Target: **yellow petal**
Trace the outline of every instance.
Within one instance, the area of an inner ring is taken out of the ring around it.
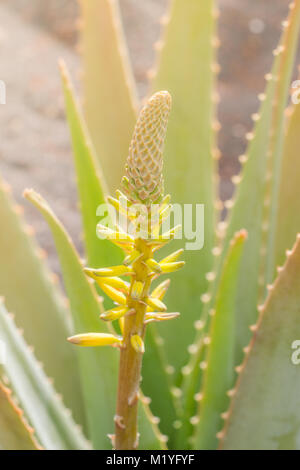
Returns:
[[[149,243],[151,247],[153,253],[162,248],[170,241],[166,241],[163,243],[152,243],[152,241]]]
[[[124,275],[131,274],[132,270],[130,267],[127,267],[123,265],[119,265],[121,266],[116,266],[105,268],[100,269],[84,268],[84,271],[87,275],[96,280],[100,277],[105,277],[120,276]]]
[[[125,315],[128,311],[128,308],[125,306],[119,306],[121,307],[116,307],[105,312],[100,315],[100,317],[102,320],[109,321],[114,321],[119,319]]]
[[[144,323],[147,324],[151,322],[154,322],[165,321],[173,319],[178,318],[180,314],[178,312],[168,313],[154,312],[150,312],[152,313],[146,313]]]
[[[167,291],[168,288],[170,284],[170,280],[168,279],[161,283],[155,288],[151,294],[151,297],[156,298],[162,300]]]
[[[109,204],[110,204],[122,215],[126,217],[128,217],[128,213],[126,207],[123,206],[120,202],[120,201],[110,196],[107,196],[107,200]]]
[[[142,255],[138,250],[134,250],[124,259],[123,263],[126,267],[127,266],[133,263],[139,259]]]
[[[141,353],[143,354],[145,351],[144,343],[142,338],[138,335],[135,335],[131,336],[131,344],[133,348],[134,348],[136,352]]]
[[[159,236],[155,236],[155,237],[150,239],[149,241],[149,245],[153,247],[154,251],[162,247],[168,243],[176,237],[178,233],[180,233],[182,229],[182,225],[179,225],[166,232]]]
[[[184,251],[184,249],[180,249],[169,255],[160,261],[160,264],[168,263],[173,262],[175,262],[181,255]]]
[[[122,249],[125,253],[129,253],[132,251],[134,244],[134,242],[130,242],[125,240],[121,240],[111,239],[110,241],[117,246]]]
[[[116,276],[114,277],[108,277],[98,278],[97,281],[100,286],[100,287],[104,284],[108,285],[126,294],[128,294],[130,284],[122,279]]]
[[[124,193],[119,190],[116,190],[116,195],[118,199],[119,199],[121,203],[122,201],[123,200],[129,207],[131,204],[131,202],[130,201]]]
[[[160,263],[161,271],[163,273],[171,273],[176,271],[182,268],[185,264],[184,260],[179,262],[167,263]]]
[[[148,243],[151,247],[153,251],[157,251],[159,249],[163,247],[168,243],[169,243],[169,240],[162,239],[161,237],[155,236],[154,238],[150,238],[148,242]]]
[[[161,202],[161,206],[164,207],[164,206],[169,204],[171,199],[171,198],[170,194],[168,194],[164,196]]]
[[[126,296],[122,293],[113,287],[107,284],[103,283],[99,283],[103,291],[115,302],[122,305],[125,305],[127,302]]]
[[[161,273],[161,268],[158,262],[157,262],[152,258],[145,261],[146,265],[153,271],[156,273]]]
[[[146,302],[149,306],[150,307],[155,310],[160,311],[166,311],[167,309],[166,305],[160,300],[156,298],[148,297],[146,300]]]
[[[159,222],[161,225],[163,221],[167,219],[170,214],[172,207],[172,205],[170,204],[168,205],[167,205],[160,210],[159,218]]]
[[[110,334],[98,333],[87,333],[85,334],[81,334],[73,336],[68,338],[68,341],[74,344],[81,346],[98,346],[117,345],[122,343],[122,338]]]
[[[132,237],[128,234],[125,232],[121,231],[113,230],[101,224],[97,224],[97,233],[101,238],[105,238],[112,241],[116,240],[117,241],[124,241],[132,243],[134,241]]]

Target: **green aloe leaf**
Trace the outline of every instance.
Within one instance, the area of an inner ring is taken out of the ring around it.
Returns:
[[[91,437],[95,449],[108,449],[112,446],[107,435],[113,433],[113,420],[115,412],[117,378],[118,374],[117,367],[117,351],[110,348],[83,348],[78,351],[82,385],[86,406],[86,410]],[[107,332],[107,325],[98,319],[101,312],[100,304],[90,283],[84,273],[74,246],[68,235],[43,198],[32,191],[27,191],[26,196],[37,208],[41,212],[51,229],[61,263],[65,286],[70,302],[76,333],[99,332]],[[140,445],[142,449],[160,448],[161,444],[152,427],[143,413],[141,419],[146,421],[143,425],[147,432],[141,433]]]
[[[13,390],[21,404],[31,425],[34,427],[37,438],[43,447],[50,450],[88,449],[89,445],[83,436],[79,428],[75,423],[69,411],[63,404],[48,378],[45,374],[40,363],[37,362],[32,351],[27,345],[23,337],[16,327],[12,316],[8,314],[2,302],[0,302],[0,337],[1,341],[5,346],[5,358],[2,368],[3,372],[2,377],[7,377]],[[55,344],[58,341],[54,333],[52,340]]]
[[[290,83],[295,61],[295,56],[299,42],[300,18],[300,1],[297,0],[290,4],[291,13],[285,36],[282,47],[277,50],[277,53],[282,52],[278,75],[279,80],[276,90],[271,131],[270,138],[269,152],[266,177],[267,179],[265,201],[270,198],[270,207],[268,211],[269,221],[269,227],[266,238],[266,257],[262,264],[262,272],[264,272],[265,282],[265,286],[269,283],[273,281],[275,275],[276,227],[278,216],[278,203],[280,192],[281,170],[284,146],[285,118],[285,110],[289,93]],[[273,178],[269,181],[269,174],[273,174]]]
[[[83,393],[86,405],[86,411],[91,439],[96,449],[107,449],[111,447],[107,434],[113,432],[113,420],[115,405],[115,396],[117,372],[117,351],[110,348],[85,348],[78,350],[79,362]],[[76,333],[99,332],[106,332],[106,325],[98,319],[101,312],[101,307],[94,290],[85,275],[74,246],[64,229],[47,204],[40,196],[31,191],[26,193],[26,197],[37,207],[45,218],[52,232],[60,259],[66,291],[68,295]],[[70,349],[75,347],[69,345]]]
[[[300,213],[299,209],[300,191],[299,179],[300,167],[299,151],[300,139],[300,106],[296,104],[289,109],[289,113],[284,146],[279,196],[278,211],[276,234],[276,264],[281,266],[285,259],[285,253],[287,248],[291,248],[297,233],[300,232]]]
[[[247,276],[240,276],[236,311],[243,313],[237,317],[236,354],[236,364],[240,362],[242,355],[242,349],[249,341],[250,335],[248,326],[257,320],[257,304],[264,296],[266,283],[270,282],[269,274],[264,271],[264,267],[273,265],[274,253],[273,243],[269,238],[271,232],[275,234],[274,217],[278,196],[278,179],[280,175],[280,161],[282,154],[282,141],[284,132],[283,111],[286,104],[293,65],[298,42],[300,15],[300,4],[298,0],[291,11],[279,45],[275,52],[276,57],[271,74],[267,77],[269,80],[263,102],[246,157],[246,161],[238,188],[233,209],[229,217],[229,223],[223,247],[223,252],[219,266],[221,266],[227,251],[230,240],[235,232],[243,228],[247,230],[248,234],[247,247],[244,251],[242,258],[240,272],[247,272]],[[220,268],[217,274],[216,290],[220,273]]]
[[[145,393],[151,397],[151,410],[155,416],[160,418],[160,428],[163,433],[169,437],[168,446],[174,448],[175,431],[174,424],[178,416],[177,405],[172,394],[173,381],[168,368],[168,364],[165,355],[164,347],[161,343],[161,338],[157,331],[156,325],[151,324],[147,326],[146,343],[146,352],[143,359],[142,380],[142,388]]]
[[[255,322],[257,318],[257,305],[259,296],[264,294],[265,278],[259,290],[259,279],[261,271],[261,262],[265,260],[267,242],[266,237],[270,228],[270,213],[264,214],[265,200],[271,202],[271,195],[267,193],[266,177],[267,169],[267,155],[270,155],[269,166],[274,160],[275,146],[278,158],[279,139],[276,145],[270,143],[270,134],[283,133],[282,121],[278,117],[278,109],[274,110],[274,103],[281,108],[286,101],[285,99],[289,84],[298,35],[299,17],[299,1],[296,8],[292,10],[288,20],[285,24],[285,29],[279,44],[271,74],[267,76],[268,82],[265,94],[261,96],[262,103],[259,114],[255,116],[255,125],[253,136],[249,134],[250,140],[248,149],[241,161],[244,165],[241,174],[241,182],[238,186],[233,207],[229,216],[228,225],[222,247],[216,246],[216,255],[222,254],[216,258],[203,314],[203,323],[207,325],[196,335],[195,345],[188,366],[188,372],[184,379],[183,387],[185,399],[185,414],[184,423],[195,413],[194,409],[195,403],[193,397],[195,393],[199,389],[202,375],[198,365],[203,356],[203,334],[207,329],[209,312],[215,301],[223,265],[229,246],[230,241],[235,233],[244,228],[248,233],[248,239],[241,260],[240,273],[246,272],[248,276],[240,275],[239,280],[236,308],[236,317],[237,321],[236,330],[235,365],[239,364],[241,360],[243,347],[249,342],[250,336],[249,325]],[[268,175],[272,175],[272,182],[276,164],[273,168],[268,169]],[[263,243],[263,233],[265,238]]]
[[[153,415],[148,403],[147,399],[143,398],[142,392],[140,392],[141,397],[141,401],[139,405],[139,411],[138,424],[140,436],[138,449],[143,450],[167,450],[168,436],[161,434],[159,426],[159,419]]]
[[[193,321],[199,318],[201,310],[200,296],[207,288],[205,273],[211,270],[212,262],[211,250],[214,242],[214,231],[215,216],[214,203],[215,193],[213,175],[215,170],[213,161],[214,141],[213,121],[214,117],[213,91],[214,79],[213,69],[215,54],[213,43],[215,32],[214,1],[184,0],[172,0],[171,5],[170,16],[164,36],[157,71],[152,84],[152,91],[167,89],[173,97],[173,105],[169,123],[164,156],[164,171],[166,192],[171,194],[174,203],[193,205],[193,218],[195,222],[195,204],[204,204],[205,218],[204,226],[197,227],[198,236],[204,230],[205,249],[201,249],[201,240],[197,249],[187,251],[185,256],[186,266],[174,279],[167,297],[167,303],[170,311],[179,311],[181,315],[180,319],[167,326],[163,325],[160,329],[166,341],[166,349],[170,363],[175,366],[178,378],[179,368],[184,364],[188,356],[187,349],[194,336]],[[177,241],[178,248],[182,247],[182,241]]]
[[[196,427],[194,442],[194,448],[199,449],[215,449],[218,443],[216,435],[221,426],[221,413],[225,411],[228,406],[228,397],[226,394],[233,385],[234,381],[234,356],[236,315],[235,308],[238,280],[240,260],[245,240],[247,236],[245,231],[236,233],[233,239],[224,265],[217,295],[215,307],[210,329],[208,350],[206,360],[206,367],[204,371],[203,381],[202,396],[199,405],[198,414],[199,422]]]
[[[85,115],[92,140],[95,146],[110,192],[118,189],[122,176],[130,141],[136,118],[136,105],[137,101],[134,81],[131,73],[117,0],[91,0],[87,1],[81,0],[82,21],[81,36],[81,49],[84,73],[83,78],[84,102]]]
[[[248,231],[249,237],[241,265],[241,271],[247,272],[248,276],[240,276],[239,291],[239,297],[236,310],[244,313],[239,318],[239,323],[237,331],[237,362],[240,358],[242,349],[249,340],[248,326],[256,321],[257,315],[256,304],[264,294],[264,287],[267,283],[272,281],[274,267],[274,249],[272,237],[276,229],[274,224],[276,220],[278,194],[278,180],[280,176],[280,162],[282,155],[282,144],[284,132],[284,109],[286,105],[293,66],[298,43],[300,19],[300,2],[297,1],[289,16],[288,23],[279,46],[276,51],[277,55],[275,62],[269,87],[267,91],[267,97],[262,109],[261,116],[256,128],[255,137],[249,147],[249,159],[246,164],[242,182],[239,188],[235,206],[233,210],[227,235],[227,239],[234,230],[244,227]],[[249,198],[249,191],[255,187],[254,197]],[[262,285],[258,285],[259,274],[263,276]],[[266,272],[261,270],[266,265]]]
[[[299,235],[297,241],[284,266],[274,284],[269,290],[269,294],[265,303],[261,310],[259,321],[254,330],[254,335],[248,349],[236,387],[231,393],[233,397],[224,431],[221,434],[221,449],[262,449],[271,450],[278,449],[291,450],[300,449],[299,439],[300,425],[300,397],[299,393],[300,383],[299,367],[300,337],[299,309],[300,301],[300,240]]]
[[[28,425],[23,416],[23,412],[14,402],[12,398],[12,392],[0,382],[0,448],[4,450],[38,450],[40,447],[34,437],[34,430]]]
[[[58,285],[54,285],[51,275],[42,260],[40,255],[41,251],[36,244],[19,212],[18,208],[11,197],[5,183],[0,180],[0,219],[6,229],[0,230],[0,295],[4,296],[7,308],[15,314],[19,327],[23,329],[26,341],[35,348],[35,353],[38,360],[43,362],[47,375],[53,378],[57,389],[64,397],[66,405],[72,409],[77,422],[84,425],[85,419],[81,391],[78,376],[78,364],[76,356],[66,343],[64,338],[73,332],[69,312],[64,303]],[[52,340],[53,335],[57,339],[57,345]],[[65,370],[69,370],[66,376]]]
[[[97,216],[97,209],[100,204],[105,204],[106,187],[102,173],[99,164],[94,157],[95,153],[89,138],[87,129],[80,113],[75,97],[71,82],[64,64],[61,62],[61,70],[67,115],[71,133],[78,186],[83,223],[85,243],[89,266],[100,267],[120,263],[121,255],[121,250],[108,241],[99,239],[96,234]]]

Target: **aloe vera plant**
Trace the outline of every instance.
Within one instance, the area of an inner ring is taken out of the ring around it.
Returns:
[[[217,196],[217,161],[215,108],[218,98],[214,87],[218,69],[215,60],[218,43],[216,32],[218,13],[213,0],[171,0],[169,15],[164,20],[163,40],[158,44],[159,54],[156,69],[151,75],[150,96],[140,113],[116,0],[81,0],[84,110],[81,114],[65,65],[60,64],[67,117],[70,128],[87,260],[81,260],[70,237],[45,200],[31,189],[24,193],[43,215],[52,233],[60,260],[67,302],[45,267],[43,258],[10,195],[5,182],[0,184],[0,216],[6,227],[0,234],[0,345],[5,352],[0,369],[0,447],[7,449],[268,449],[299,449],[300,424],[298,350],[300,342],[300,263],[298,201],[298,142],[300,138],[300,108],[294,103],[285,113],[299,37],[300,0],[293,1],[275,54],[272,70],[266,77],[266,91],[260,94],[261,108],[253,117],[254,129],[248,135],[249,147],[241,159],[241,174],[234,177],[236,191],[233,199],[225,202],[228,212],[226,219],[221,219],[221,206]],[[183,226],[164,231],[173,210],[169,196],[164,194],[164,187],[185,216],[188,205],[204,204],[204,234],[204,245],[198,249],[187,249],[191,240],[185,229],[189,219],[184,217]],[[171,280],[155,281],[159,276],[176,271],[185,265]],[[171,254],[165,246],[171,238],[175,251]],[[100,210],[107,202],[114,211],[104,212]],[[178,260],[185,246],[184,262]]]

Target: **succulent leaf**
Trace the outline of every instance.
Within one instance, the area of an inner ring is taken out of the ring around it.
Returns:
[[[196,426],[194,440],[194,448],[199,449],[215,449],[217,446],[217,440],[216,435],[221,426],[221,413],[225,411],[228,406],[228,396],[225,394],[233,387],[234,373],[235,325],[236,323],[235,308],[239,271],[240,259],[247,234],[244,230],[235,234],[230,246],[223,269],[215,304],[214,313],[211,323],[209,336],[208,351],[205,359],[206,365],[203,374],[203,385],[201,393],[202,398],[198,405],[198,414],[199,421]]]
[[[260,310],[260,315],[257,325],[252,328],[254,335],[246,352],[236,387],[230,394],[233,397],[224,429],[220,436],[222,449],[276,450],[299,450],[300,415],[299,390],[300,385],[299,364],[299,349],[300,327],[299,319],[300,291],[300,241],[299,236],[292,252],[288,253],[287,259],[275,282],[269,289],[269,294],[264,305]]]
[[[51,450],[90,449],[89,444],[74,421],[71,415],[60,399],[58,394],[54,389],[50,381],[15,325],[12,316],[9,316],[1,300],[0,305],[0,339],[5,344],[6,350],[5,359],[4,363],[1,367],[2,377],[7,377],[14,392],[26,414],[31,425],[34,426],[36,435],[38,440],[45,449]],[[57,342],[55,334],[51,340]]]
[[[85,402],[89,405],[86,408],[90,435],[95,449],[110,449],[110,444],[106,434],[110,432],[113,420],[115,404],[115,375],[117,371],[117,360],[116,351],[106,348],[90,348],[78,350],[81,380]],[[76,333],[91,332],[108,333],[105,323],[100,322],[98,318],[101,313],[101,309],[97,299],[95,291],[85,276],[78,256],[75,249],[63,227],[56,218],[47,204],[40,196],[31,191],[26,193],[26,197],[35,205],[45,218],[52,232],[61,263],[65,287],[70,303]],[[111,393],[105,392],[108,387]]]
[[[181,311],[181,320],[160,327],[161,334],[165,340],[165,348],[169,363],[175,366],[177,381],[180,369],[186,362],[188,355],[187,348],[194,336],[193,322],[199,318],[201,311],[200,295],[208,289],[205,273],[211,270],[213,260],[211,250],[213,248],[215,232],[215,210],[214,206],[215,194],[215,186],[214,179],[215,165],[213,157],[216,153],[214,132],[214,74],[215,48],[214,44],[215,34],[215,20],[214,1],[184,0],[172,0],[160,48],[158,62],[151,85],[151,91],[168,90],[173,98],[173,102],[164,152],[165,186],[175,203],[184,204],[205,204],[205,222],[204,229],[205,249],[186,252],[186,269],[176,275],[167,295],[167,302],[171,311]],[[181,248],[183,242],[178,240],[174,244],[175,248]],[[180,334],[184,330],[186,334]]]
[[[287,26],[277,49],[278,53],[275,58],[275,62],[272,72],[272,78],[267,88],[266,99],[262,107],[260,119],[257,124],[253,140],[249,148],[249,159],[245,165],[243,179],[238,189],[235,205],[232,212],[226,238],[230,237],[233,231],[244,227],[248,232],[247,248],[244,252],[240,270],[249,274],[246,278],[240,275],[239,290],[239,297],[236,309],[244,314],[238,316],[237,337],[237,364],[241,359],[241,350],[248,343],[250,335],[247,327],[256,322],[257,316],[256,305],[259,301],[259,289],[258,280],[261,273],[264,277],[262,287],[264,295],[264,286],[272,280],[261,269],[261,262],[263,265],[273,264],[274,254],[274,246],[265,239],[263,230],[267,227],[267,234],[275,233],[273,215],[269,211],[264,220],[264,205],[267,201],[274,212],[277,203],[278,195],[278,180],[280,173],[280,161],[282,152],[281,143],[284,131],[283,120],[283,112],[286,102],[299,35],[300,13],[300,2],[297,1],[289,16]],[[254,187],[256,188],[253,197],[249,198],[249,191]],[[273,182],[270,189],[266,181],[270,176]],[[276,135],[276,142],[272,142],[272,136]],[[269,169],[267,163],[268,157],[271,164]],[[266,249],[267,259],[262,255]],[[281,111],[281,116],[278,112],[278,106]],[[269,150],[272,155],[267,155]]]
[[[28,228],[20,214],[16,205],[9,193],[7,186],[0,178],[0,219],[5,227],[0,233],[0,295],[4,296],[7,308],[15,314],[19,327],[23,329],[26,341],[35,348],[36,357],[43,362],[47,374],[53,378],[58,392],[64,395],[66,405],[73,410],[74,415],[80,424],[85,425],[85,419],[83,402],[78,374],[78,363],[76,355],[65,343],[65,338],[72,333],[72,323],[70,319],[70,314],[58,285],[54,283],[50,272],[41,257],[42,250],[37,245],[33,236],[28,233]],[[56,337],[57,345],[52,342],[52,336]],[[67,368],[69,375],[64,372]]]
[[[160,450],[167,450],[168,436],[161,433],[160,428],[160,418],[153,415],[149,405],[151,403],[151,399],[143,395],[141,391],[139,393],[140,400],[139,405],[139,414],[144,413],[147,419],[140,420],[140,438],[139,442],[140,442],[139,448],[143,449]]]
[[[0,382],[0,448],[6,450],[36,450],[41,449],[34,436],[34,430],[30,428],[23,416],[23,412],[14,402],[12,396],[12,392]]]
[[[174,387],[174,380],[172,376],[173,369],[168,364],[163,341],[157,329],[157,325],[152,323],[147,326],[146,343],[146,351],[143,358],[142,385],[142,389],[151,397],[151,409],[155,416],[160,416],[160,428],[163,433],[169,437],[168,444],[169,448],[173,450],[175,443],[175,430],[173,425],[178,417],[178,406],[172,394],[172,387]],[[148,370],[152,370],[151,374],[147,373]],[[156,386],[159,382],[159,387]]]
[[[276,122],[276,127],[274,127],[274,104],[279,100],[279,106],[285,104],[297,43],[300,13],[299,2],[296,1],[296,8],[292,9],[276,52],[274,63],[267,85],[265,94],[261,98],[263,102],[259,114],[260,118],[256,122],[252,140],[250,140],[240,183],[236,190],[235,202],[229,216],[228,226],[222,249],[216,246],[216,255],[221,253],[216,262],[216,276],[212,282],[210,295],[211,299],[207,304],[206,312],[208,312],[215,298],[223,263],[233,234],[240,229],[246,229],[248,233],[247,247],[243,253],[240,267],[241,273],[247,272],[247,276],[240,276],[236,311],[241,313],[237,314],[236,357],[237,364],[241,361],[243,347],[249,342],[250,334],[248,327],[257,320],[257,307],[260,291],[259,281],[263,281],[260,288],[265,289],[265,279],[260,279],[260,269],[265,260],[266,240],[263,241],[263,234],[265,230],[269,231],[270,213],[264,221],[264,204],[269,205],[271,194],[266,194],[267,188],[266,181],[274,171],[278,172],[277,164],[274,164],[267,174],[267,157],[270,146],[270,135],[271,131],[278,133],[283,137],[283,129],[281,120]],[[271,252],[268,256],[275,256]],[[283,52],[288,50],[288,54]]]
[[[299,179],[300,169],[299,151],[300,139],[300,106],[296,103],[288,110],[287,125],[287,129],[285,137],[281,174],[281,178],[279,194],[278,211],[276,233],[276,256],[275,260],[277,266],[281,266],[284,262],[286,249],[290,249],[293,245],[296,235],[300,230],[300,213],[299,209],[300,191]]]
[[[84,234],[85,246],[89,265],[106,265],[110,263],[118,262],[121,258],[121,252],[117,247],[105,240],[99,240],[96,234],[97,218],[97,209],[100,204],[105,204],[106,186],[102,172],[100,169],[100,163],[96,160],[95,152],[89,138],[85,123],[81,116],[75,97],[71,82],[66,69],[65,65],[61,62],[60,66],[65,97],[67,115],[72,139],[74,159],[78,183],[78,187],[81,211],[84,230]]]
[[[298,4],[297,9],[291,12],[289,20],[284,23],[285,30],[276,52],[275,60],[265,94],[261,96],[262,104],[259,117],[256,121],[254,133],[249,145],[247,155],[243,156],[244,167],[242,171],[242,180],[238,187],[234,205],[229,216],[229,222],[225,224],[226,233],[222,248],[217,245],[214,250],[215,256],[214,270],[211,274],[209,291],[203,298],[205,305],[202,319],[194,324],[201,327],[197,332],[190,360],[186,367],[187,373],[184,378],[183,387],[186,411],[191,418],[194,413],[194,402],[193,397],[199,388],[202,377],[202,371],[199,367],[199,363],[203,360],[203,337],[207,333],[209,324],[209,315],[214,304],[224,261],[231,238],[236,231],[245,228],[248,232],[247,247],[244,251],[240,266],[240,274],[247,272],[247,276],[240,275],[236,308],[236,356],[235,363],[239,364],[241,360],[243,347],[248,343],[251,335],[248,327],[256,321],[259,292],[258,280],[262,255],[262,227],[267,226],[263,221],[263,209],[266,193],[266,163],[272,125],[273,105],[279,97],[278,88],[282,96],[287,91],[291,69],[291,57],[295,54],[295,50],[299,17]],[[289,50],[288,58],[282,55],[282,50]],[[277,131],[282,132],[282,128]],[[252,197],[248,197],[251,192]]]
[[[91,438],[95,449],[107,449],[111,447],[107,434],[111,429],[115,412],[117,365],[117,359],[116,352],[110,348],[80,348],[79,355],[79,360],[84,397],[86,402],[86,410]],[[65,286],[70,302],[76,332],[90,332],[109,333],[105,323],[98,320],[101,310],[93,288],[86,277],[74,246],[65,230],[43,198],[31,190],[26,192],[25,196],[34,204],[44,217],[51,229],[61,263]],[[140,445],[142,449],[161,448],[161,441],[142,410],[141,421],[146,432],[141,437]]]
[[[278,202],[280,194],[281,170],[284,146],[285,123],[285,110],[289,93],[289,88],[295,61],[295,55],[297,51],[299,42],[300,20],[300,1],[296,0],[290,4],[290,15],[288,20],[289,24],[287,28],[281,44],[275,52],[280,58],[279,65],[278,78],[273,106],[273,110],[272,123],[270,131],[270,140],[267,158],[266,178],[265,201],[263,219],[264,224],[269,217],[269,230],[263,233],[263,247],[265,242],[266,252],[265,260],[261,258],[261,268],[260,273],[264,276],[265,290],[262,294],[266,294],[266,286],[274,280],[275,274],[275,257],[276,229],[278,214]],[[274,176],[269,178],[270,173]],[[270,204],[265,203],[270,200]]]
[[[120,15],[117,0],[80,0],[82,16],[81,39],[81,49],[84,72],[83,78],[84,100],[84,107],[87,124],[109,187],[110,193],[114,192],[119,186],[136,118],[137,99],[133,76],[130,68],[126,46],[123,34]]]

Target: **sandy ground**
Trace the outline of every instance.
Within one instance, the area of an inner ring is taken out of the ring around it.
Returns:
[[[33,187],[47,198],[68,229],[76,243],[80,247],[80,221],[76,205],[76,191],[68,131],[64,116],[61,88],[57,67],[57,58],[64,57],[74,77],[78,76],[80,63],[76,50],[77,33],[76,29],[77,9],[74,0],[0,0],[0,78],[7,84],[7,105],[0,107],[0,173],[11,185],[15,196],[20,203],[24,187]],[[257,94],[264,89],[264,74],[269,71],[272,58],[272,49],[277,45],[282,23],[287,11],[289,0],[220,0],[220,32],[221,46],[219,55],[222,68],[219,80],[221,99],[219,115],[222,125],[219,141],[223,156],[220,162],[221,182],[221,195],[223,199],[230,197],[232,191],[231,176],[239,170],[237,158],[245,149],[245,133],[251,129],[251,114],[257,110],[258,105]],[[154,61],[153,43],[158,39],[160,32],[159,20],[168,5],[168,0],[120,0],[126,36],[139,91],[142,97],[147,87],[147,72]],[[58,265],[53,246],[47,227],[36,212],[25,203],[26,216],[35,227],[39,241],[49,253],[51,267],[58,273]]]

